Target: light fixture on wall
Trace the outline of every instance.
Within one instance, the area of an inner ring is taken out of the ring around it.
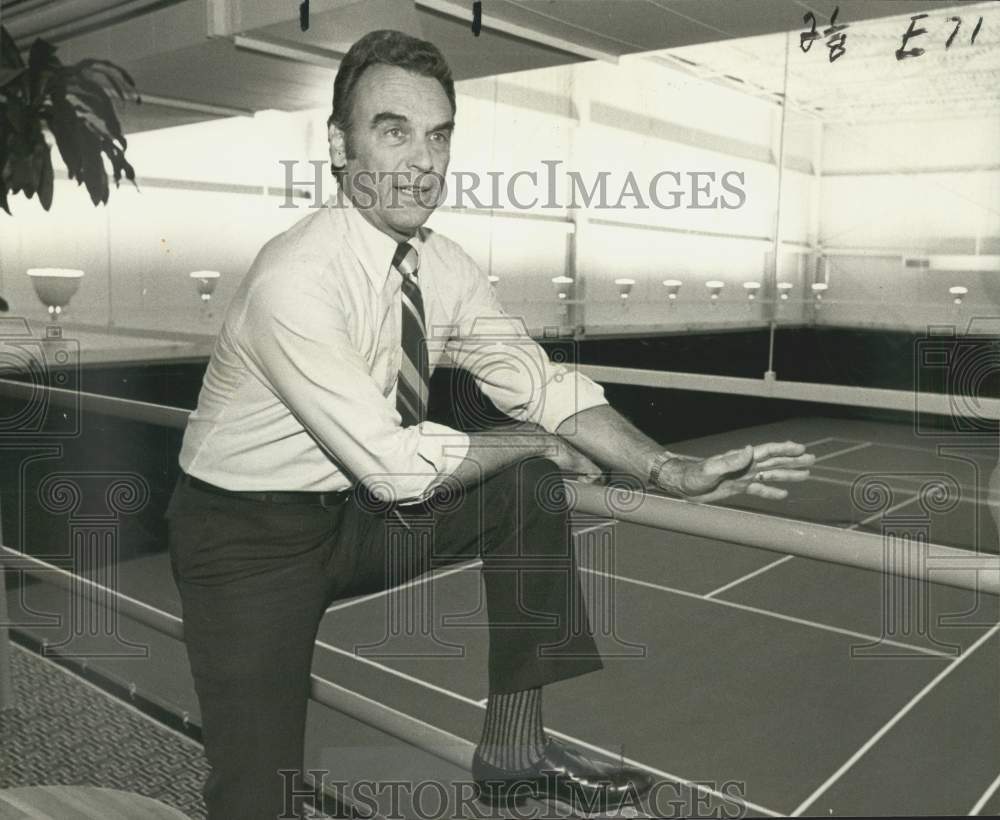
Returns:
[[[790,282],[781,282],[777,283],[780,301],[788,301],[790,297],[790,291],[794,288],[794,284]]]
[[[952,296],[954,305],[961,305],[965,296],[968,294],[968,288],[964,286],[953,286],[949,288],[949,294]]]
[[[68,306],[71,299],[79,289],[80,281],[84,275],[83,270],[59,268],[32,268],[27,270],[27,274],[31,279],[33,287],[38,298],[46,306],[49,316],[54,320],[58,320]]]
[[[811,285],[811,286],[817,306],[822,302],[824,293],[829,289],[828,283],[818,282]]]
[[[705,284],[709,291],[711,301],[714,306],[718,301],[720,295],[725,284],[722,280],[708,280]]]
[[[190,277],[195,283],[198,294],[203,302],[209,302],[215,290],[218,282],[222,274],[218,271],[204,270],[190,272]]]
[[[663,284],[667,291],[669,303],[671,303],[677,300],[679,291],[683,283],[681,280],[673,279],[663,280]]]
[[[574,281],[572,277],[561,275],[552,277],[551,281],[557,286],[557,297],[559,301],[558,314],[563,320],[568,320],[569,314],[569,306],[568,301],[569,293],[568,288]]]
[[[560,300],[564,300],[568,298],[568,286],[574,282],[573,278],[565,275],[552,277],[551,281],[557,286],[557,298]]]
[[[743,283],[743,287],[747,290],[747,296],[749,301],[754,301],[761,287],[761,283],[757,281],[748,281]]]
[[[635,284],[635,280],[631,278],[616,278],[613,283],[618,286],[620,299],[624,301],[628,299],[633,287]]]

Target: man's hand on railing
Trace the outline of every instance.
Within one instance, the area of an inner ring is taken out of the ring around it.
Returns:
[[[805,481],[809,476],[808,468],[815,464],[815,456],[806,452],[805,445],[789,441],[743,447],[703,459],[673,455],[666,457],[653,487],[689,500],[705,503],[715,502],[743,493],[773,500],[781,500],[787,497],[788,491],[770,484]]]

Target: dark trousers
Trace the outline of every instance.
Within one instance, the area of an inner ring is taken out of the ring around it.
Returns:
[[[354,495],[338,506],[272,503],[222,496],[179,483],[167,512],[172,569],[182,600],[186,647],[202,714],[203,741],[211,772],[202,790],[211,820],[273,820],[285,810],[286,782],[278,771],[301,772],[313,647],[321,618],[331,601],[386,589],[433,569],[481,556],[490,628],[489,676],[491,692],[518,691],[602,668],[585,609],[568,527],[562,474],[553,462],[538,457],[504,470],[472,489],[420,505],[396,507],[416,532],[432,531],[430,538],[407,538],[397,515]]]

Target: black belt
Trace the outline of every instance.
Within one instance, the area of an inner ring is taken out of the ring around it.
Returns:
[[[198,490],[232,498],[276,504],[316,504],[326,507],[333,507],[341,505],[349,499],[352,494],[352,490],[320,492],[294,491],[234,491],[225,489],[201,480],[182,472],[180,479],[181,483]]]

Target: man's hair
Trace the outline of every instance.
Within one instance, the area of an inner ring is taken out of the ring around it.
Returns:
[[[453,115],[456,109],[454,82],[450,68],[438,48],[430,42],[416,38],[397,30],[376,30],[367,34],[354,43],[340,64],[334,83],[332,112],[328,120],[328,126],[335,123],[346,135],[349,130],[355,89],[365,70],[374,65],[385,65],[398,67],[420,75],[438,80],[447,95]]]

